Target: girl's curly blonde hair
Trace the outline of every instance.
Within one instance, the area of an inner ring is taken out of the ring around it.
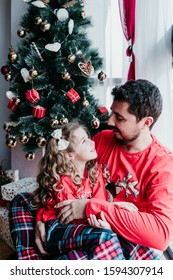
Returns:
[[[66,150],[58,150],[58,140],[51,138],[48,140],[45,151],[45,155],[43,157],[40,162],[40,171],[37,177],[38,188],[34,194],[32,205],[36,207],[40,207],[41,205],[45,205],[47,198],[51,196],[53,192],[54,188],[58,183],[62,175],[66,175],[70,176],[72,180],[76,185],[79,191],[82,187],[81,183],[82,180],[78,173],[78,172],[74,164],[69,158],[68,153],[74,151],[74,147],[73,138],[74,132],[79,128],[83,128],[89,136],[88,130],[82,125],[77,122],[70,122],[62,126],[61,125],[62,133],[62,138],[70,142]],[[91,184],[93,185],[96,183],[98,176],[98,170],[96,160],[92,160],[87,162],[86,167]]]

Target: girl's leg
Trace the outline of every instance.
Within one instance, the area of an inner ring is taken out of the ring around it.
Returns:
[[[97,228],[94,228],[90,226],[73,224],[67,225],[62,225],[58,224],[58,220],[54,220],[46,223],[47,241],[45,244],[45,249],[50,253],[56,254],[58,253],[63,255],[58,257],[58,259],[73,259],[106,260],[110,260],[115,259],[120,260],[125,259],[118,239],[117,235],[110,230]]]
[[[16,249],[17,257],[20,260],[36,260],[43,259],[42,255],[40,254],[36,248],[35,243],[34,237],[35,221],[35,211],[32,207],[30,203],[31,199],[31,195],[27,193],[23,193],[16,196],[13,200],[11,204],[9,212],[9,216],[11,235]]]

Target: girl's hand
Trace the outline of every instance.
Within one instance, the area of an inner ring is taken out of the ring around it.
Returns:
[[[137,212],[138,210],[138,209],[133,203],[127,202],[113,202],[113,203],[116,207],[128,210],[132,212]]]
[[[107,222],[103,212],[101,211],[100,215],[100,219],[97,219],[95,215],[91,214],[89,215],[91,216],[87,219],[90,226],[91,225],[93,227],[102,228],[111,230],[111,227],[109,223]]]

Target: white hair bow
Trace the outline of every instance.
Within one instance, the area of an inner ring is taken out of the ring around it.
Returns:
[[[62,135],[62,129],[58,129],[54,131],[51,135],[53,138],[59,140],[58,143],[58,148],[60,151],[63,150],[67,149],[68,145],[69,145],[69,141],[65,140],[66,139],[61,139]]]

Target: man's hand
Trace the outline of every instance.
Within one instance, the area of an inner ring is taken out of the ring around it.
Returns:
[[[138,209],[133,203],[127,202],[111,202],[118,208],[120,208],[128,210],[132,212],[137,212],[138,210]]]
[[[35,243],[39,250],[41,254],[49,254],[44,250],[43,246],[43,242],[45,242],[46,236],[45,228],[45,224],[42,222],[40,221],[36,223],[35,230]]]
[[[109,223],[107,222],[103,212],[101,210],[100,215],[100,219],[97,219],[95,215],[91,214],[90,213],[90,217],[87,219],[90,226],[91,225],[93,227],[108,229],[112,230],[111,229],[111,227]]]
[[[55,207],[56,208],[62,208],[59,212],[57,218],[59,218],[59,222],[62,223],[67,224],[71,222],[76,219],[81,219],[86,218],[85,210],[88,199],[80,199],[76,200],[66,200],[57,204]]]

